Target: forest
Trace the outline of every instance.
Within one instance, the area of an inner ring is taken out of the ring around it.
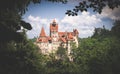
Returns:
[[[39,53],[38,54],[39,48],[33,43],[34,39],[31,40],[27,38],[26,34],[26,30],[31,30],[32,28],[30,24],[22,19],[22,15],[27,11],[27,6],[32,2],[36,4],[36,3],[40,3],[40,0],[15,0],[9,1],[5,0],[1,0],[0,5],[0,74],[120,74],[120,32],[120,21],[116,19],[111,30],[107,30],[103,25],[103,28],[95,28],[94,34],[90,37],[86,38],[79,38],[79,44],[78,48],[74,47],[74,45],[73,45],[71,54],[73,59],[73,61],[69,61],[64,48],[59,48],[58,53],[57,51],[56,55],[61,55],[62,59],[55,59],[55,55],[51,53],[49,57]],[[111,7],[113,8],[119,5],[119,4]],[[109,1],[107,0],[100,0],[103,1]],[[70,14],[71,15],[71,11],[68,11]],[[61,0],[64,4],[64,0]],[[22,30],[19,33],[18,30]],[[50,0],[51,1],[55,1],[55,0]],[[58,1],[60,0],[56,0],[57,1]]]

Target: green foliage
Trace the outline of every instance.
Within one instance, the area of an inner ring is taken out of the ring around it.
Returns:
[[[57,57],[62,60],[68,59],[67,58],[67,52],[66,48],[60,47],[59,47],[56,53]]]
[[[49,59],[46,63],[45,67],[47,71],[46,70],[46,74],[79,74],[79,65],[78,65],[73,62],[69,61],[67,54],[67,50],[65,48],[61,47],[59,47],[58,51],[56,53],[52,53],[49,55]]]
[[[120,29],[115,29],[119,27],[119,24],[116,28],[115,26],[117,25],[114,25],[111,31],[107,30],[103,27],[103,28],[96,28],[94,33],[92,37],[87,38],[79,39],[79,46],[78,48],[74,47],[74,43],[72,46],[72,50],[73,52],[72,54],[73,58],[73,62],[68,61],[70,60],[55,59],[55,55],[54,54],[54,59],[48,60],[46,63],[45,68],[47,69],[46,74],[120,74],[119,69],[120,71],[120,63],[119,65],[120,59],[120,48],[119,43],[120,45],[120,40],[118,34],[114,32],[120,31],[118,30]],[[59,52],[57,53],[64,55],[64,51],[62,49],[64,48],[60,48]],[[113,31],[116,30],[118,31]],[[100,31],[98,30],[100,29]]]
[[[37,49],[38,49],[34,44],[27,40],[25,32],[26,31],[21,29],[21,27],[22,27],[29,30],[32,29],[31,25],[22,20],[21,16],[24,14],[27,9],[27,6],[31,3],[29,2],[33,2],[35,3],[39,1],[40,0],[1,0],[0,3],[0,59],[1,57],[0,66],[0,74],[36,74],[40,73],[41,68],[42,70],[41,60],[39,59],[40,55],[37,54]],[[21,31],[23,32],[18,32],[18,30],[23,30]]]
[[[111,31],[107,31],[106,29],[101,29],[101,30],[98,35],[96,32],[95,32],[93,36],[91,37],[93,38],[87,38],[79,40],[81,41],[79,46],[78,48],[74,50],[74,62],[80,66],[80,73],[83,74],[97,74],[95,73],[100,74],[119,74],[120,64],[119,65],[120,59],[119,61],[120,57],[120,48],[119,43],[120,45],[120,40],[117,33],[115,33],[114,34],[114,29],[115,29],[118,27],[114,28],[116,26],[114,26]],[[117,28],[117,31],[116,32],[119,30]]]
[[[95,28],[94,33],[92,36],[92,38],[96,38],[100,40],[102,40],[102,38],[106,37],[110,37],[112,32],[104,28],[104,25],[103,28]]]
[[[46,72],[48,72],[45,74],[78,74],[79,72],[79,68],[75,63],[65,60],[60,60],[62,59],[58,60],[52,60],[48,61],[46,66],[47,70]]]
[[[0,3],[0,11],[3,12],[6,10],[10,11],[14,11],[18,13],[19,14],[24,14],[27,9],[28,5],[32,2],[33,3],[40,3],[41,0],[18,0],[20,1],[16,0],[1,0]]]
[[[22,24],[20,25],[29,30],[33,29],[32,28],[30,24],[25,22],[26,21],[21,21],[20,23]]]
[[[112,30],[112,34],[118,37],[120,37],[120,32],[119,34],[120,30],[120,21],[115,21],[113,25],[115,26],[113,26],[111,32]]]
[[[90,59],[88,63],[90,70],[91,74],[97,74],[95,73],[104,74],[119,74],[119,69],[120,69],[118,61],[119,62],[120,62],[119,58],[120,58],[119,54],[118,54],[120,51],[119,52],[120,46],[119,47],[120,40],[119,42],[120,39],[119,39],[115,37],[111,37],[107,38],[103,39],[104,40],[99,43],[99,47],[96,47],[97,49],[94,48],[94,52],[97,51],[96,53],[97,54],[93,53],[91,54],[96,54]],[[92,53],[93,51],[91,51]]]
[[[119,35],[120,26],[120,21],[115,21],[114,25],[111,31],[109,31],[104,28],[103,27],[99,33],[98,31],[100,30],[96,28],[95,31],[94,35],[90,38],[80,39],[79,47],[77,48],[76,48],[73,43],[72,48],[73,53],[72,54],[73,58],[73,62],[70,62],[67,57],[66,59],[66,54],[65,49],[61,48],[59,48],[59,49],[56,54],[65,59],[57,59],[55,58],[56,56],[52,54],[48,57],[38,53],[39,48],[34,45],[33,42],[29,41],[26,36],[25,31],[26,29],[30,30],[32,28],[30,24],[22,20],[21,16],[27,11],[27,7],[31,2],[35,3],[39,3],[41,1],[39,0],[1,0],[0,3],[0,74],[120,74],[120,63],[119,65],[120,59],[120,38],[119,40],[120,34]],[[112,9],[119,6],[120,4],[119,0],[110,0],[112,1],[106,0],[89,0],[86,2],[84,1],[79,4],[79,6],[76,6],[74,10],[72,11],[69,10],[66,14],[76,16],[78,11],[87,11],[87,8],[91,8],[95,9],[95,11],[99,12],[107,5]],[[55,2],[55,1],[60,2],[66,3],[66,0],[48,0]],[[22,32],[18,32],[19,29],[20,31],[22,26],[24,28]]]
[[[36,42],[37,38],[35,37],[32,39],[29,40],[33,42],[33,43]]]
[[[41,55],[36,52],[38,52],[38,48],[31,42],[28,41],[26,42],[17,43],[13,41],[11,41],[11,42],[3,44],[0,44],[1,45],[0,48],[1,49],[0,52],[0,59],[1,57],[0,66],[0,74],[37,74],[42,73],[42,68],[43,70],[42,64],[42,60],[41,56],[42,57]]]
[[[26,12],[27,8],[28,5],[33,2],[34,3],[38,3],[41,1],[39,0],[18,0],[20,1],[16,0],[1,0],[0,3],[0,36],[1,34],[0,42],[8,42],[13,40],[19,42],[17,41],[21,41],[23,39],[21,33],[18,32],[18,30],[22,30],[21,27],[25,28],[23,29],[31,30],[32,28],[30,24],[22,20],[21,16]]]

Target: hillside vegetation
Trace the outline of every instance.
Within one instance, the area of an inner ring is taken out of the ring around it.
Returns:
[[[7,43],[1,43],[0,46],[0,74],[120,74],[120,63],[119,65],[120,59],[120,36],[120,32],[119,34],[120,28],[120,21],[116,21],[114,24],[114,25],[110,31],[104,28],[96,28],[94,33],[92,37],[80,39],[79,37],[79,46],[78,48],[72,47],[72,51],[71,55],[73,56],[73,62],[69,61],[63,48],[60,48],[56,54],[61,55],[63,59],[58,59],[60,60],[55,59],[55,55],[51,53],[49,57],[38,53],[39,49],[37,46],[35,46],[31,40],[28,40],[24,35],[24,40],[18,43],[14,41],[10,41]]]

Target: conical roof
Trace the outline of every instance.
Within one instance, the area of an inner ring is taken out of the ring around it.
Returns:
[[[46,36],[44,28],[42,27],[40,35],[40,37],[45,37]]]

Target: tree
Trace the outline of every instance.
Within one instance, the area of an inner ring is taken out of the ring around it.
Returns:
[[[38,74],[42,73],[42,70],[44,73],[41,62],[42,63],[41,57],[40,53],[38,56],[37,49],[38,49],[33,43],[28,40],[26,36],[26,31],[24,30],[31,30],[32,28],[30,24],[24,21],[23,22],[22,16],[26,11],[27,10],[27,6],[32,2],[34,3],[38,3],[41,1],[39,0],[1,0],[0,3],[0,59],[1,57],[0,66],[0,74]],[[21,30],[21,32],[17,32],[20,30]],[[23,28],[23,29],[21,28],[22,26]]]
[[[106,0],[80,0],[79,3],[79,5],[75,6],[76,7],[72,10],[67,10],[66,14],[74,16],[76,16],[80,10],[81,12],[86,11],[90,8],[92,8],[94,12],[96,12],[101,13],[103,8],[107,6],[111,9],[118,8],[120,5],[120,0],[110,0],[112,1]]]
[[[32,28],[30,24],[22,20],[21,16],[26,12],[27,8],[27,7],[31,2],[35,3],[39,3],[41,1],[39,0],[18,0],[20,1],[16,0],[1,0],[0,3],[0,36],[1,34],[0,38],[0,42],[7,42],[13,40],[17,41],[21,41],[23,38],[20,32],[16,32],[19,30],[21,30],[21,26],[22,27],[26,29],[31,30]]]
[[[113,35],[118,36],[116,37],[120,37],[120,32],[119,34],[120,30],[120,21],[118,20],[116,21],[115,21],[111,30]]]
[[[29,41],[16,43],[17,42],[13,41],[3,44],[3,46],[0,46],[0,61],[1,59],[0,64],[0,74],[38,74],[46,72],[43,70],[45,70],[43,66],[43,59],[44,59],[41,54],[38,53],[38,49],[40,49],[36,47],[38,46],[36,46],[31,42]]]
[[[120,5],[120,0],[110,0],[112,1],[106,0],[77,0],[79,4],[80,5],[74,6],[76,7],[72,10],[67,10],[66,14],[69,16],[72,15],[73,16],[77,16],[79,11],[83,12],[84,11],[88,11],[89,8],[92,8],[94,12],[96,12],[101,13],[104,7],[108,6],[110,9],[118,8]],[[61,2],[65,4],[70,0],[49,0],[47,1],[57,2]]]
[[[113,28],[113,30],[109,31],[104,28],[103,30],[101,27],[101,32],[100,30],[99,34],[95,32],[94,36],[87,38],[82,39],[80,40],[81,42],[79,46],[74,52],[74,62],[78,65],[79,65],[80,72],[78,73],[85,74],[97,74],[95,73],[102,74],[119,74],[120,72],[119,73],[120,66],[118,62],[120,62],[119,57],[120,59],[120,50],[119,50],[120,48],[119,43],[120,45],[120,40],[117,34],[116,33],[119,29],[115,29],[119,27],[114,27],[117,25],[114,25]],[[117,30],[117,31],[113,31],[116,30]]]
[[[59,59],[64,60],[68,59],[67,52],[66,48],[60,47],[59,46],[57,52],[56,50],[56,55]]]
[[[112,33],[103,26],[103,28],[95,28],[94,30],[94,34],[91,36],[94,38],[98,38],[96,39],[100,38],[98,39],[105,37],[112,35],[110,34]]]

